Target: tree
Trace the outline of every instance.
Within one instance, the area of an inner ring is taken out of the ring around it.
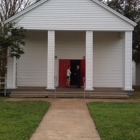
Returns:
[[[25,45],[25,42],[23,40],[25,37],[25,28],[24,30],[21,26],[20,28],[14,27],[14,24],[12,23],[10,23],[5,26],[0,28],[0,63],[1,61],[0,66],[0,75],[1,77],[5,77],[6,72],[7,60],[7,56],[9,57],[13,57],[15,56],[16,58],[20,58],[20,55],[24,53],[24,51],[21,46],[21,45]],[[8,51],[8,55],[7,53]]]
[[[0,77],[5,77],[6,72],[7,60],[7,55],[11,57],[15,56],[16,58],[20,58],[20,55],[24,53],[24,50],[19,46],[25,44],[23,40],[25,37],[25,31],[22,27],[18,28],[17,29],[16,24],[12,23],[6,24],[5,26],[4,21],[13,16],[19,12],[25,9],[31,5],[41,0],[0,0]],[[9,49],[9,54],[7,54],[7,52]]]
[[[19,12],[25,9],[31,5],[41,0],[0,0],[0,20],[2,25],[4,23],[2,22],[9,18],[13,16]]]
[[[136,27],[134,28],[133,35],[133,42],[132,46],[133,50],[133,59],[136,63],[140,63],[140,0],[114,0],[110,1],[108,0],[107,3],[107,5],[115,10],[128,18],[137,23]]]

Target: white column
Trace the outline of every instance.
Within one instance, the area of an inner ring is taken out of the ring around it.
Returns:
[[[16,57],[8,57],[7,64],[7,89],[13,89],[17,88],[16,85]]]
[[[86,77],[85,86],[85,90],[89,91],[93,91],[94,90],[93,87],[93,31],[86,31]]]
[[[133,91],[132,86],[132,33],[131,31],[127,31],[125,32],[124,45],[125,49],[124,54],[125,52],[124,65],[124,90],[127,91]]]
[[[46,89],[50,90],[54,90],[55,89],[54,84],[54,70],[55,56],[55,31],[48,31],[48,51],[47,66],[47,88]]]

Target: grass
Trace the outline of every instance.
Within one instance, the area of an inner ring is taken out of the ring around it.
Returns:
[[[44,115],[48,109],[50,105],[50,103],[43,101],[15,101],[17,102],[3,101],[8,98],[4,97],[0,97],[0,140],[29,140],[30,137],[37,127],[42,119]]]
[[[129,97],[132,99],[140,99],[140,91],[134,91],[134,94]]]
[[[0,96],[4,96],[4,90],[1,90],[0,88]]]
[[[92,118],[94,118],[94,121],[98,131],[100,135],[102,140],[140,140],[140,103],[129,103],[131,102],[125,103],[114,103],[96,102],[90,102],[92,103],[87,103],[87,105],[91,114]]]
[[[129,97],[132,99],[140,99],[140,86],[133,86],[134,92],[134,94]]]

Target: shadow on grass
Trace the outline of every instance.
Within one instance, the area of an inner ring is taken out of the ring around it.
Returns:
[[[4,91],[2,90],[0,90],[0,97],[4,97]]]

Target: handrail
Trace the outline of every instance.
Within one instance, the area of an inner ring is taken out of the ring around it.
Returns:
[[[83,81],[84,89],[84,100],[85,98],[85,77],[83,77]]]
[[[57,76],[54,76],[54,80],[55,90],[55,99],[56,97],[56,93],[57,81]]]

